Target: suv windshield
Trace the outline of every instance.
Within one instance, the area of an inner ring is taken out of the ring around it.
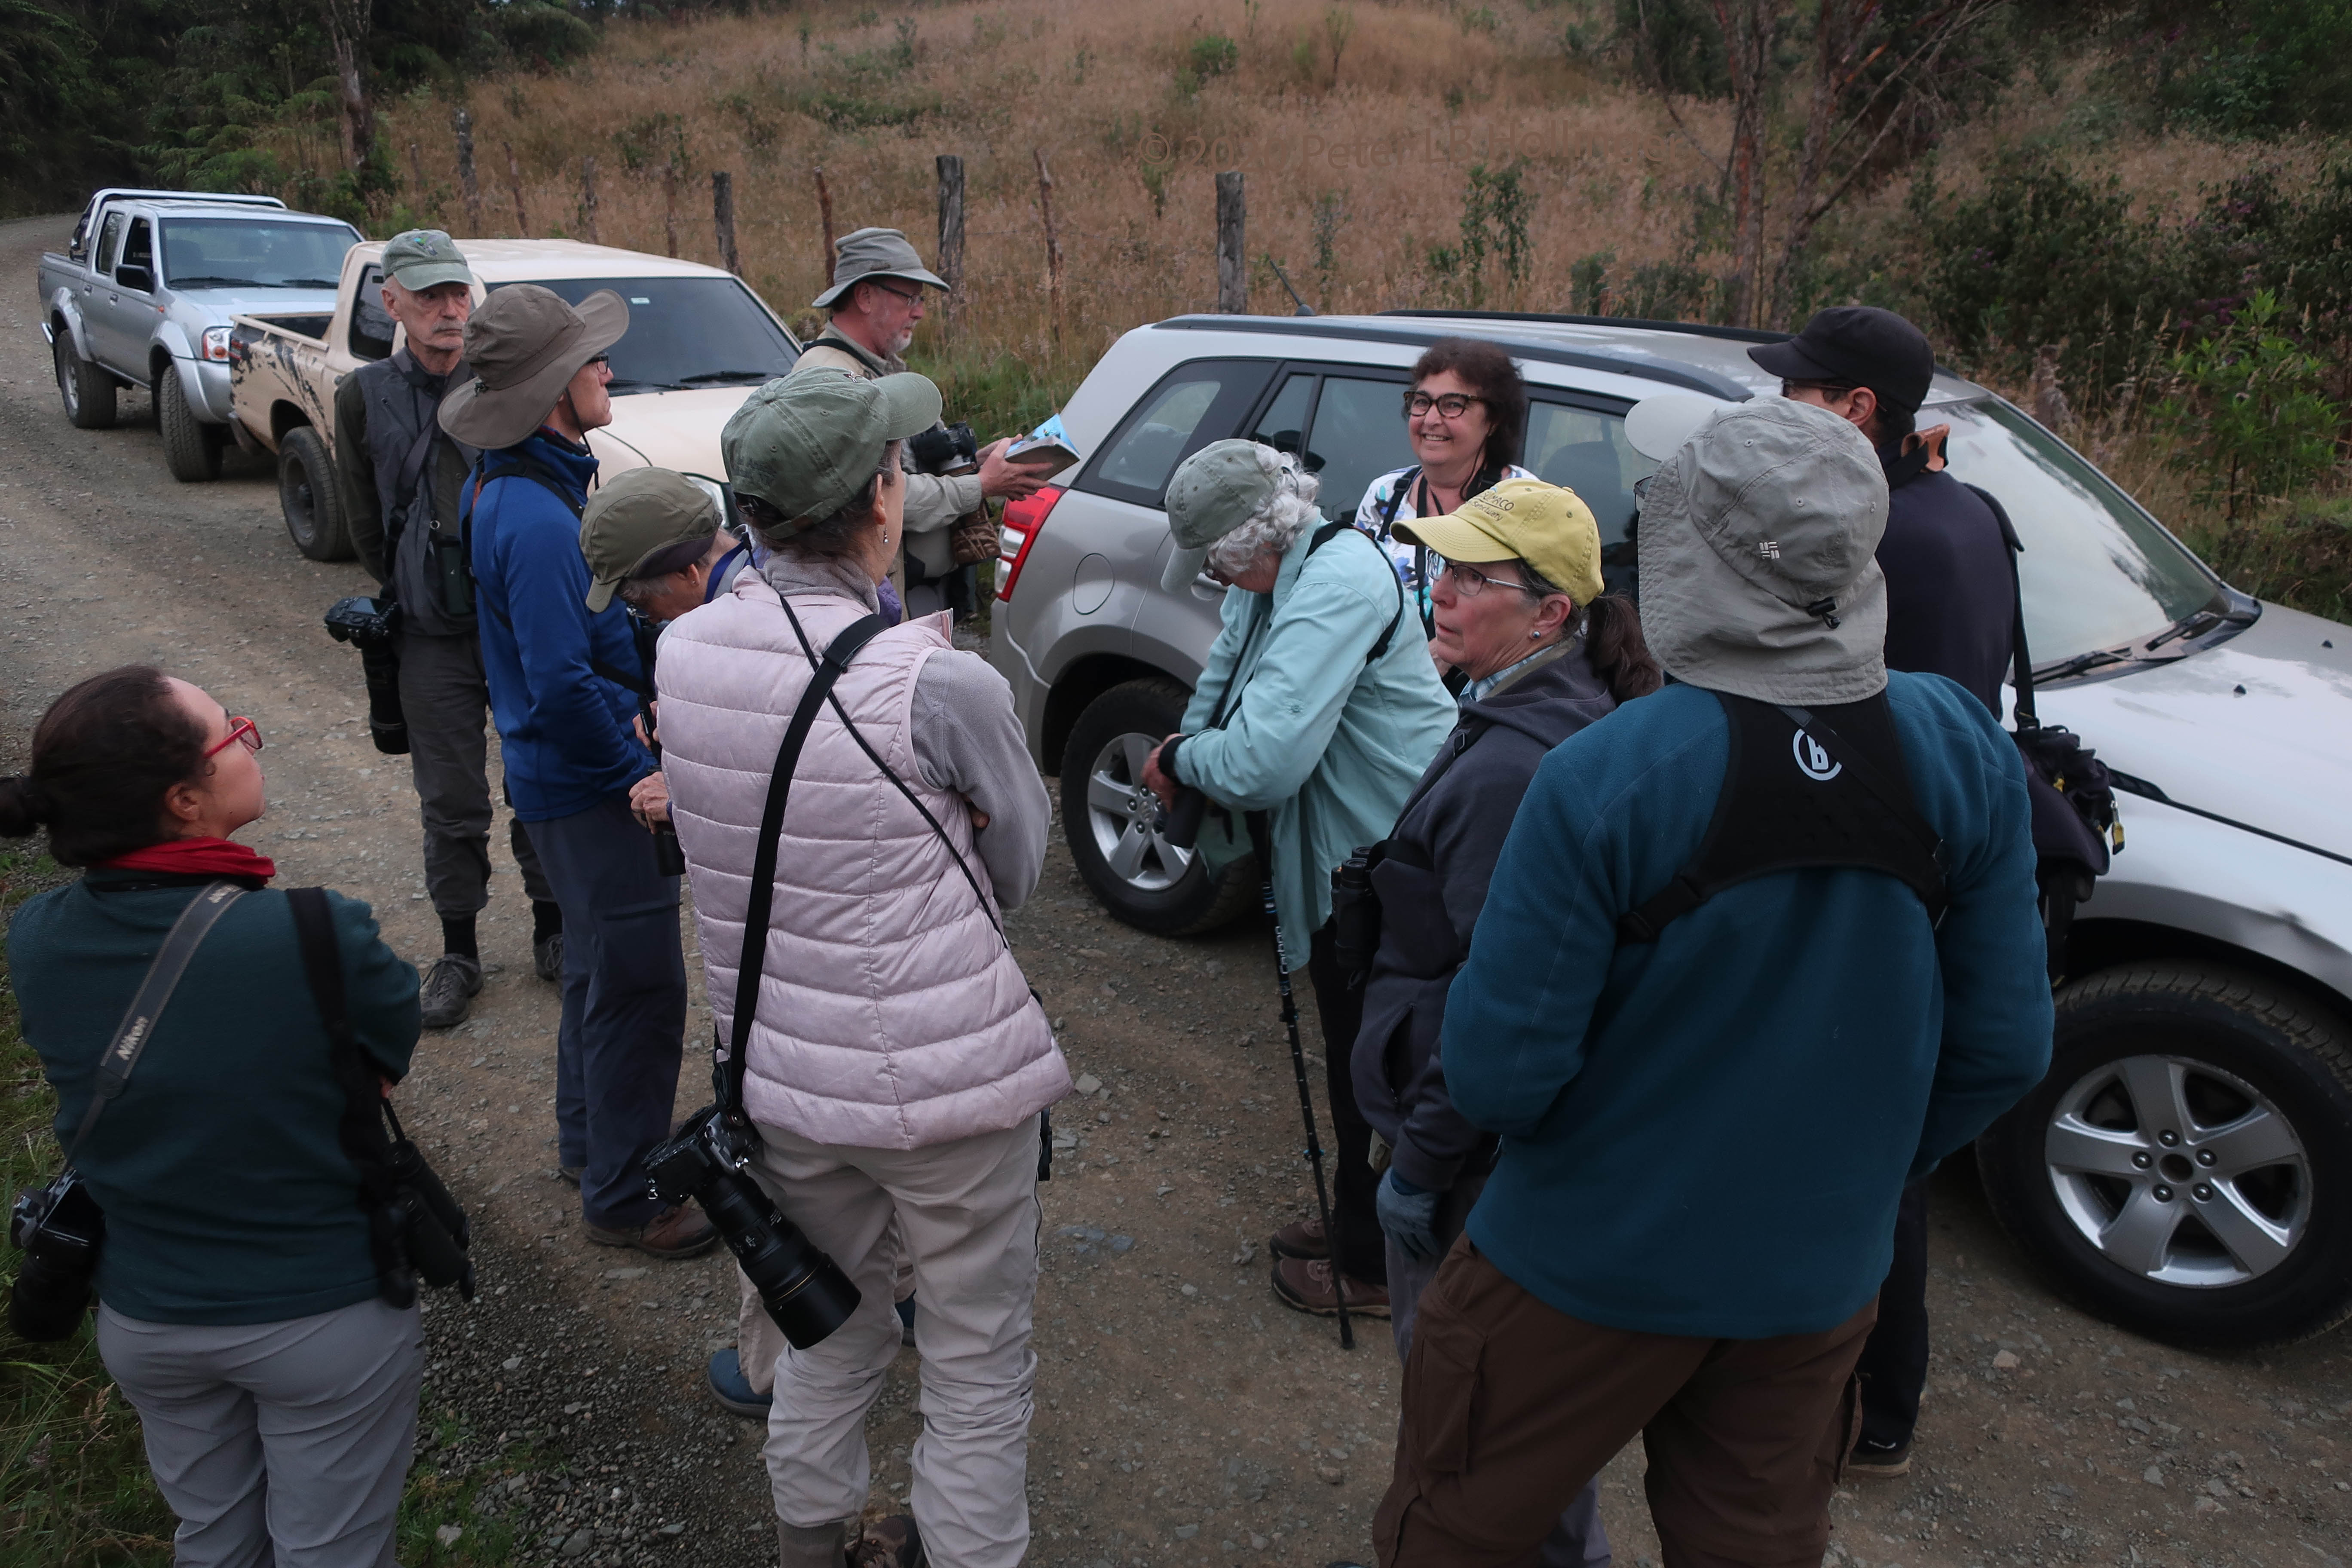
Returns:
[[[282,288],[330,290],[336,287],[345,254],[361,237],[342,223],[252,219],[168,218],[162,220],[161,263],[164,282],[174,289],[239,288]]]
[[[628,331],[611,347],[612,392],[617,395],[734,385],[754,385],[788,373],[798,355],[790,339],[758,300],[741,283],[728,278],[673,277],[644,279],[573,279],[547,280],[540,284],[575,305],[594,291],[609,289],[620,293],[631,310]]]
[[[1947,452],[1953,476],[1998,496],[2024,545],[2020,565],[2026,627],[2036,668],[2095,650],[2138,643],[2203,610],[2225,610],[2228,599],[2216,578],[2125,492],[2020,412],[1998,399],[1925,410],[1922,424],[1951,423]]]

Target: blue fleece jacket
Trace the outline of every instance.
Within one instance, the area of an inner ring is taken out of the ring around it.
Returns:
[[[593,615],[583,602],[593,580],[579,548],[579,516],[562,499],[528,477],[499,477],[473,489],[470,530],[479,634],[493,716],[501,742],[505,777],[516,816],[525,822],[552,820],[583,812],[655,770],[654,760],[634,737],[635,694],[593,672],[594,662],[645,679],[625,608],[617,600]],[[510,457],[528,457],[555,475],[581,505],[598,468],[593,455],[543,430],[515,447],[484,454],[474,473]]]
[[[1826,1331],[1868,1303],[1886,1274],[1900,1190],[1979,1132],[2046,1070],[2053,1030],[2021,766],[2014,747],[1979,701],[1942,676],[1892,674],[1887,694],[1918,809],[1946,841],[1950,905],[1939,931],[1905,884],[1877,870],[1830,868],[1778,873],[1736,885],[1666,927],[1656,943],[1618,945],[1617,919],[1662,889],[1701,844],[1727,766],[1728,725],[1711,694],[1679,685],[1622,707],[1552,750],[1518,809],[1445,1013],[1442,1066],[1457,1110],[1504,1138],[1499,1163],[1467,1226],[1472,1241],[1509,1278],[1563,1313],[1603,1326],[1663,1334],[1746,1339]]]

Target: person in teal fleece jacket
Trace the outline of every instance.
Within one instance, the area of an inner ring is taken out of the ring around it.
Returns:
[[[1865,440],[1832,415],[1778,398],[1717,413],[1650,482],[1639,538],[1644,637],[1676,683],[1577,732],[1546,758],[1517,814],[1446,1010],[1441,1059],[1456,1110],[1502,1139],[1496,1167],[1428,1297],[1407,1378],[1396,1477],[1377,1526],[1382,1563],[1513,1562],[1533,1548],[1561,1506],[1635,1432],[1647,1436],[1653,1510],[1668,1559],[1817,1563],[1827,1538],[1827,1495],[1850,1439],[1848,1386],[1887,1266],[1903,1186],[1973,1138],[2044,1072],[2053,1023],[2036,909],[2028,802],[2018,752],[1979,700],[1940,676],[1887,675],[1883,659],[1885,588],[1871,554],[1887,510],[1884,479]],[[1940,837],[1946,906],[1937,924],[1920,893],[1888,871],[1847,863],[1775,870],[1730,883],[1643,941],[1621,935],[1621,920],[1668,887],[1708,839],[1732,755],[1732,701],[1749,699],[1780,735],[1754,765],[1797,768],[1803,737],[1768,703],[1828,726],[1851,769],[1907,782],[1915,810]]]

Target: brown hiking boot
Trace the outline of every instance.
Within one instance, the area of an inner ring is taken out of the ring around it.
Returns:
[[[850,1546],[848,1556],[851,1568],[925,1568],[928,1562],[918,1527],[910,1515],[890,1516],[867,1526],[860,1539]]]
[[[609,1228],[583,1223],[583,1230],[590,1243],[610,1247],[633,1248],[663,1259],[681,1259],[696,1257],[709,1250],[719,1239],[718,1232],[698,1206],[678,1205],[666,1209],[642,1227]]]
[[[1268,1251],[1274,1258],[1316,1260],[1327,1259],[1329,1256],[1328,1241],[1319,1217],[1309,1217],[1279,1228],[1268,1240]]]
[[[1279,1258],[1273,1268],[1273,1288],[1279,1300],[1293,1310],[1322,1316],[1336,1316],[1339,1308],[1332,1267],[1328,1261]],[[1349,1315],[1387,1320],[1391,1314],[1387,1288],[1349,1278],[1345,1280],[1346,1303]]]

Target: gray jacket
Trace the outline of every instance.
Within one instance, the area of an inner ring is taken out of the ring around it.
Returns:
[[[1359,1104],[1368,1121],[1391,1147],[1391,1164],[1403,1179],[1427,1190],[1447,1190],[1486,1137],[1454,1110],[1438,1056],[1448,988],[1468,953],[1471,936],[1517,809],[1547,752],[1570,735],[1613,710],[1617,704],[1590,664],[1580,637],[1550,660],[1526,670],[1483,700],[1465,704],[1459,722],[1404,806],[1373,879],[1381,908],[1381,939],[1364,995],[1363,1022],[1350,1059]]]
[[[435,377],[420,369],[404,348],[389,358],[362,366],[341,382],[334,395],[334,446],[339,493],[351,539],[363,564],[402,604],[404,629],[423,636],[464,636],[475,631],[473,616],[449,616],[427,565],[426,537],[432,518],[447,532],[457,530],[459,493],[478,453],[440,432],[436,416],[443,393],[469,374],[462,362],[447,377]],[[415,508],[392,544],[397,554],[386,560],[387,537],[411,497],[401,492],[402,469],[421,434],[433,431],[431,446],[425,455],[418,487],[425,504]]]
[[[956,520],[980,509],[983,502],[978,474],[949,477],[908,473],[904,515],[903,550],[930,580],[954,572],[949,530]],[[803,351],[793,373],[823,368],[839,369],[868,380],[908,369],[898,358],[880,356],[830,326]]]

